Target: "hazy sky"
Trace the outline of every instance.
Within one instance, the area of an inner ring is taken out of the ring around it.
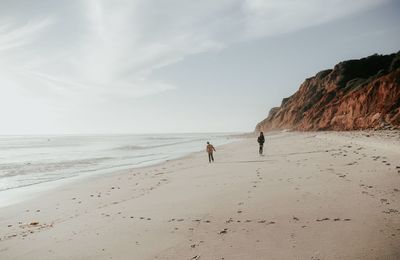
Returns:
[[[296,91],[304,79],[343,60],[362,57],[376,53],[387,54],[400,50],[400,2],[395,0],[274,0],[203,0],[199,1],[179,0],[39,0],[0,0],[0,134],[99,133],[114,133],[252,131],[257,123],[265,117],[271,107],[279,105],[282,99]]]

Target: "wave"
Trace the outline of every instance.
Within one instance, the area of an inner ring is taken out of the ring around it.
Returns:
[[[127,169],[135,167],[139,167],[141,165],[151,164],[151,162],[159,162],[167,160],[170,156],[165,155],[146,159],[135,162],[126,162],[124,163],[121,161],[115,164],[99,165],[93,168],[86,168],[82,169],[76,168],[72,171],[64,172],[68,169],[57,169],[57,171],[53,171],[49,172],[46,171],[42,172],[34,172],[30,171],[30,174],[7,174],[0,177],[3,182],[14,180],[14,181],[6,186],[0,185],[0,192],[18,188],[29,187],[38,184],[53,182],[66,179],[73,177],[84,176],[85,174],[96,173],[106,173],[115,171],[119,169]],[[148,157],[148,155],[144,156],[134,156],[137,157]]]
[[[176,142],[163,144],[155,145],[142,146],[138,145],[128,145],[115,148],[113,149],[116,150],[141,150],[157,148],[162,147],[171,146],[188,143],[206,140],[203,138],[196,138],[198,139],[194,139]]]
[[[48,163],[40,162],[30,162],[16,163],[0,164],[0,178],[9,177],[20,175],[27,175],[35,173],[39,173],[52,172],[60,170],[67,170],[73,168],[82,167],[86,167],[98,164],[100,162],[115,159],[112,157],[100,157],[98,158],[92,158],[76,160],[72,160],[53,162],[46,162]]]
[[[188,138],[186,137],[148,137],[145,139],[150,140],[178,140]]]
[[[123,146],[112,149],[113,150],[139,150],[147,149],[149,148],[145,146],[131,145],[125,145],[127,146]]]

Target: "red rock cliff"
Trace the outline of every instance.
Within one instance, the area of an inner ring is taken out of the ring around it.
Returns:
[[[288,98],[283,99],[281,106],[271,109],[267,118],[257,124],[256,131],[265,131],[282,129],[303,130],[343,130],[376,129],[396,127],[400,127],[400,51],[396,54],[386,55],[374,55],[358,60],[345,61],[338,64],[331,70],[325,70],[306,80],[295,94]]]

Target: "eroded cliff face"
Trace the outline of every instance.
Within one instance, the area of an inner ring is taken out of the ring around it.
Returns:
[[[325,70],[306,80],[295,94],[288,98],[283,99],[281,106],[273,108],[266,119],[257,124],[256,131],[264,131],[284,129],[301,130],[351,130],[393,128],[400,127],[400,51],[396,54],[386,55],[374,55],[358,60],[345,61],[338,64],[331,70]]]

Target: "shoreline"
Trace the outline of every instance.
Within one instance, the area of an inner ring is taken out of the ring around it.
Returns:
[[[193,151],[171,159],[161,160],[148,164],[145,162],[139,165],[126,167],[127,166],[118,167],[101,171],[63,178],[29,185],[10,189],[2,191],[0,191],[1,196],[0,199],[0,209],[19,203],[25,202],[34,197],[42,196],[55,189],[66,185],[70,185],[82,181],[87,181],[94,178],[100,178],[106,175],[123,174],[132,170],[141,169],[145,169],[149,167],[156,167],[170,161],[182,159],[198,153],[203,153],[200,151]],[[243,139],[248,138],[244,135],[230,135],[226,137],[229,142],[215,147],[219,147],[243,140]]]
[[[200,151],[195,151],[170,159],[162,160],[156,161],[158,162],[148,164],[144,163],[137,165],[136,167],[132,166],[127,167],[123,166],[122,169],[118,169],[106,170],[104,172],[98,171],[91,173],[87,173],[83,175],[72,176],[55,180],[38,183],[6,190],[0,192],[1,196],[0,201],[0,209],[10,206],[14,204],[21,203],[28,201],[32,198],[35,198],[39,196],[42,196],[60,187],[67,185],[72,185],[75,183],[82,181],[87,181],[93,178],[100,178],[107,175],[111,176],[117,174],[123,174],[132,170],[143,169],[150,167],[155,167],[163,164],[167,162],[176,160],[183,159],[197,153],[203,153]],[[229,142],[218,146],[217,147],[228,145],[235,142],[239,142],[246,137],[241,135],[228,135],[226,140],[230,140]]]
[[[400,164],[398,160],[400,153],[398,134],[381,133],[367,137],[358,132],[343,133],[339,132],[287,132],[266,135],[265,156],[259,157],[256,140],[246,139],[217,147],[214,164],[209,164],[205,153],[198,152],[156,165],[111,174],[60,187],[44,196],[2,208],[0,215],[0,258],[11,259],[219,259],[374,259],[378,258],[393,259],[400,257],[400,251],[397,246],[400,242]]]

